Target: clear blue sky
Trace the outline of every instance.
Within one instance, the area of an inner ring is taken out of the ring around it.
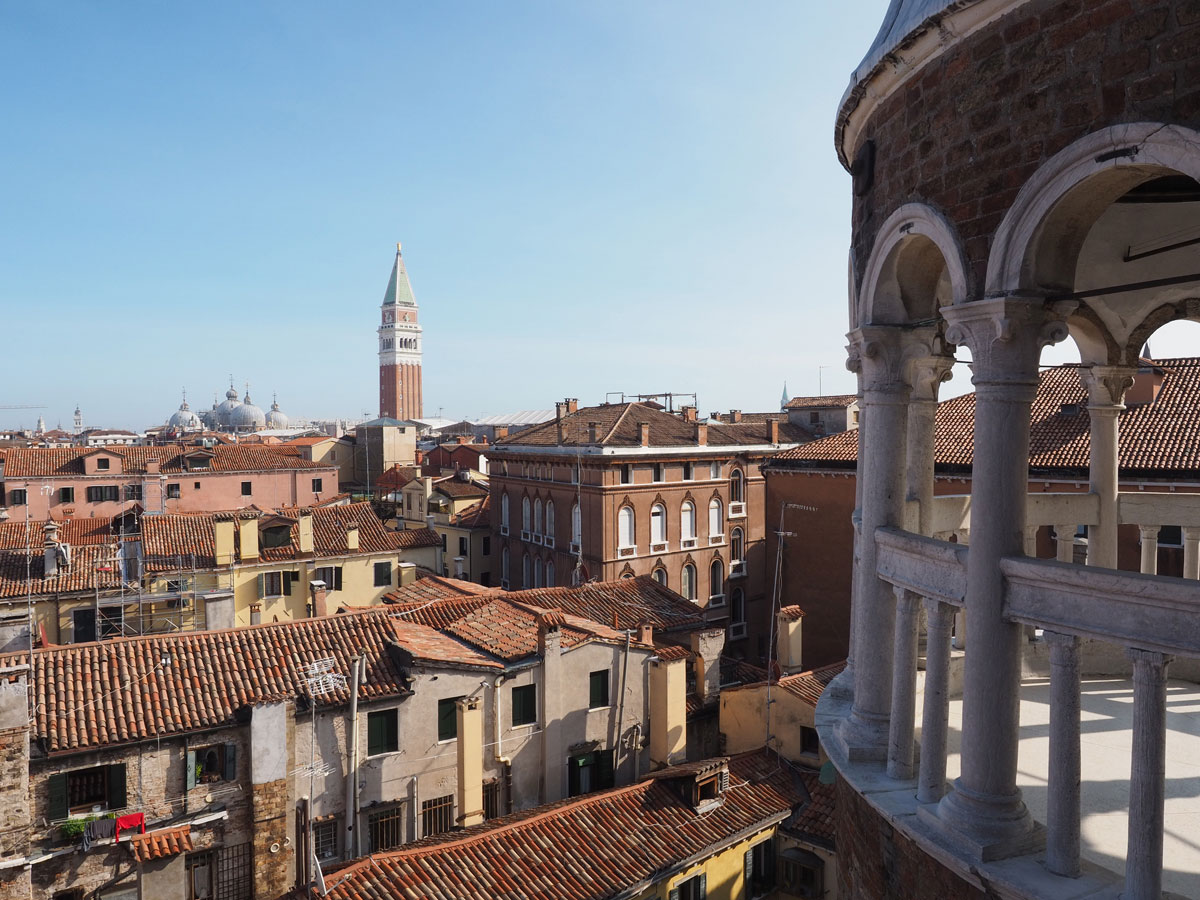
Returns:
[[[401,240],[425,330],[425,413],[459,417],[549,406],[564,395],[599,403],[607,391],[696,391],[702,409],[773,409],[785,379],[792,394],[817,392],[819,370],[827,393],[853,389],[843,365],[850,180],[836,163],[831,135],[837,102],[882,19],[887,2],[622,2],[90,3],[60,1],[0,6],[0,211],[0,291],[5,329],[0,404],[43,403],[48,424],[67,423],[78,401],[89,423],[142,428],[166,419],[186,385],[193,407],[208,406],[231,372],[265,408],[276,391],[284,411],[318,417],[377,411],[376,326],[396,242]],[[0,411],[0,426],[31,424],[39,412]]]

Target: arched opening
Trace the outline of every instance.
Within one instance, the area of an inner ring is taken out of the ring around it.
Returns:
[[[632,507],[624,506],[619,510],[618,521],[618,546],[622,548],[636,547],[635,516]]]
[[[696,601],[696,570],[694,565],[688,563],[682,568],[680,594],[686,599],[692,601]]]
[[[710,605],[721,605],[724,601],[724,592],[725,588],[724,579],[724,568],[722,560],[718,558],[713,560],[710,566]]]
[[[666,570],[661,567],[656,567],[652,574],[653,579],[659,584],[664,586],[668,586],[668,578]]]
[[[690,501],[684,501],[681,507],[681,517],[680,538],[684,541],[693,541],[696,537],[696,516],[695,505]]]
[[[650,541],[654,544],[658,544],[665,543],[667,539],[666,520],[666,513],[665,506],[657,503],[652,506],[650,517]]]

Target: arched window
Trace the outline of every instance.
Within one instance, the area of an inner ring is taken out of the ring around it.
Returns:
[[[741,588],[735,588],[732,592],[731,596],[730,611],[730,621],[731,625],[744,625],[745,621],[745,610],[744,593]]]
[[[504,582],[508,581],[510,577],[510,553],[508,547],[503,547],[501,553],[501,577]]]
[[[694,504],[690,501],[684,501],[681,507],[681,519],[680,536],[681,540],[690,540],[696,538],[696,514]]]
[[[619,547],[627,548],[636,546],[636,537],[634,512],[632,508],[628,506],[622,506],[619,512],[619,531],[618,535]]]
[[[547,587],[554,587],[556,584],[556,575],[554,561],[546,561],[545,576]]]
[[[709,532],[710,538],[723,536],[723,509],[721,501],[717,498],[713,498],[710,502],[709,507]]]
[[[696,601],[696,571],[695,566],[689,563],[684,566],[682,572],[680,593],[686,600]]]
[[[714,559],[711,564],[710,569],[710,598],[721,597],[723,602],[724,588],[724,568],[721,559]]]
[[[653,505],[650,516],[650,542],[656,544],[666,542],[666,512],[665,507],[661,504],[657,503]]]
[[[544,568],[543,561],[539,558],[534,559],[534,587],[539,588],[544,587]]]
[[[581,543],[581,510],[577,503],[573,504],[571,516],[571,541],[577,544]]]
[[[667,586],[668,582],[668,578],[666,570],[662,567],[658,567],[653,570],[652,576],[655,581],[661,585]]]
[[[533,526],[531,530],[536,534],[542,534],[543,516],[543,506],[542,501],[539,497],[534,503]]]
[[[509,525],[509,516],[510,506],[508,494],[505,491],[501,498],[501,525],[507,528]]]
[[[531,523],[531,511],[529,497],[522,497],[522,529],[527,532],[530,531]]]
[[[744,502],[744,476],[742,470],[736,468],[732,470],[730,477],[730,501],[736,503]]]
[[[554,536],[555,530],[555,516],[553,500],[547,500],[545,508],[544,533],[550,537]]]
[[[736,562],[741,562],[744,558],[744,536],[741,527],[736,527],[732,530],[730,545],[730,551],[731,559]]]
[[[531,561],[528,554],[524,554],[522,561],[522,588],[527,589],[532,587],[532,576]]]

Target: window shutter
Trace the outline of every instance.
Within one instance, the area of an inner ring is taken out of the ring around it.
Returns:
[[[597,752],[597,786],[601,788],[608,788],[613,786],[614,782],[613,759],[614,751],[610,750],[606,750]]]
[[[568,795],[574,797],[580,795],[580,776],[578,759],[570,759],[568,766]]]
[[[706,883],[707,877],[706,872],[699,875],[699,900],[705,900],[707,892],[707,887]]]
[[[265,595],[265,575],[260,573],[257,577],[257,594],[259,599],[263,599]]]
[[[197,765],[196,754],[194,750],[188,750],[186,756],[186,765],[185,782],[187,790],[192,790],[196,785],[196,769]]]
[[[232,743],[225,743],[224,773],[224,779],[227,781],[236,781],[237,777],[236,754],[236,744]]]
[[[679,900],[680,896],[680,888],[672,888],[669,893],[669,900]]]
[[[126,795],[126,767],[125,763],[120,763],[107,766],[108,784],[108,809],[117,810],[125,808],[127,802]]]
[[[297,577],[297,573],[289,571],[285,571],[283,574],[283,583],[282,588],[284,594],[289,595],[292,593],[292,586]]]
[[[333,580],[335,585],[334,589],[340,591],[342,590],[342,567],[339,566],[334,568],[334,576]]]
[[[730,786],[730,777],[727,769],[722,769],[719,774],[719,790],[722,792],[728,791]]]
[[[751,886],[753,882],[754,868],[754,849],[752,848],[744,852],[744,871],[747,893],[749,894]]]
[[[66,819],[68,815],[67,794],[67,773],[58,773],[50,776],[48,780],[49,792],[49,819],[54,820]]]

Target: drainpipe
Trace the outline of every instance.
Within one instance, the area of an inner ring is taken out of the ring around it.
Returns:
[[[344,850],[343,857],[347,860],[357,858],[360,854],[358,823],[359,799],[357,710],[360,679],[360,675],[365,658],[361,656],[356,658],[353,666],[347,739],[349,755],[345,800],[346,820],[344,826],[345,838],[343,842]]]
[[[505,680],[505,675],[501,674],[496,677],[492,685],[493,691],[494,757],[496,762],[504,767],[505,806],[507,813],[511,813],[513,808],[512,787],[512,766],[511,759],[502,753],[502,728],[500,710],[500,688]]]
[[[624,657],[621,684],[621,693],[617,708],[617,732],[614,746],[619,753],[623,746],[624,709],[628,675],[632,631],[626,629],[625,636]],[[637,780],[638,774],[636,764],[631,777],[631,783]],[[621,760],[615,760],[614,769],[618,768]]]
[[[633,726],[632,733],[633,743],[632,752],[633,750],[634,776],[633,780],[636,781],[638,777],[640,762],[640,754],[642,735],[642,727],[640,721]]]
[[[443,567],[444,565],[441,545],[440,541],[435,547],[436,572],[439,576],[443,575],[444,571]],[[435,525],[435,519],[433,514],[427,514],[426,517],[427,528],[436,532]]]

